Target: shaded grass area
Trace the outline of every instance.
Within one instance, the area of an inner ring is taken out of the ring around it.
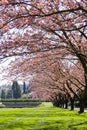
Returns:
[[[49,103],[50,104],[46,103],[39,106],[40,107],[30,108],[11,108],[5,109],[7,108],[0,109],[0,130],[87,130],[87,113],[84,113],[79,115],[77,111],[72,111],[59,108],[54,107]]]

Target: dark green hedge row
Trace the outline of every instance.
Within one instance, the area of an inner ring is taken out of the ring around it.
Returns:
[[[1,99],[0,102],[40,102],[40,99]]]

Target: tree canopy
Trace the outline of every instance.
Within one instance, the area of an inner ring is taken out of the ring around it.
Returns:
[[[72,72],[73,78],[67,78],[67,76],[63,76],[62,80],[60,75],[60,78],[63,84],[66,80],[66,82],[68,86],[70,86],[72,82],[76,89],[79,83],[81,87],[77,89],[81,89],[82,93],[80,100],[80,102],[84,101],[83,105],[84,104],[87,98],[87,1],[85,0],[47,0],[49,1],[43,0],[34,0],[36,1],[28,0],[30,1],[22,0],[12,0],[14,1],[8,0],[1,0],[0,3],[0,39],[1,37],[0,46],[0,59],[11,57],[16,57],[16,61],[11,63],[11,67],[9,68],[10,72],[10,75],[14,75],[19,74],[18,76],[20,76],[28,78],[29,74],[36,76],[36,74],[42,74],[40,73],[44,71],[46,72],[50,72],[53,64],[57,64],[61,71],[66,75],[70,76]],[[81,112],[84,112],[83,108],[81,108]],[[81,72],[79,71],[81,68]],[[79,66],[79,69],[75,69],[78,68]],[[62,70],[63,67],[63,72]],[[78,79],[80,78],[81,80]]]

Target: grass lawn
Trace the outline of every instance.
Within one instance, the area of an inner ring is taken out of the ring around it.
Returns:
[[[2,108],[0,110],[0,130],[87,130],[87,113],[84,113],[79,115],[77,111],[72,111],[59,108],[53,107],[50,103],[48,104],[45,103],[38,107],[34,108]]]

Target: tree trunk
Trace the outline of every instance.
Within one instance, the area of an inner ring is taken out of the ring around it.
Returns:
[[[74,110],[74,99],[70,98],[71,106],[71,110]]]
[[[62,102],[62,108],[64,108],[64,99]]]
[[[84,90],[81,96],[82,98],[80,100],[80,109],[79,113],[83,113],[84,111],[85,106],[87,99],[87,73],[86,71],[84,75],[85,79],[85,85]]]
[[[87,99],[87,88],[85,87],[84,91],[81,96],[82,96],[80,100],[80,109],[79,113],[83,113],[84,111],[85,106]]]
[[[80,102],[80,108],[79,113],[83,113],[84,111],[85,105],[85,101],[81,99]]]
[[[82,94],[82,98],[80,100],[80,109],[79,113],[83,113],[84,111],[85,105],[87,98],[87,58],[85,52],[83,55],[83,52],[78,54],[77,52],[77,56],[79,59],[80,63],[81,63],[84,70],[84,75],[85,83],[84,92]]]
[[[65,109],[69,108],[68,107],[68,103],[69,102],[65,101]]]

